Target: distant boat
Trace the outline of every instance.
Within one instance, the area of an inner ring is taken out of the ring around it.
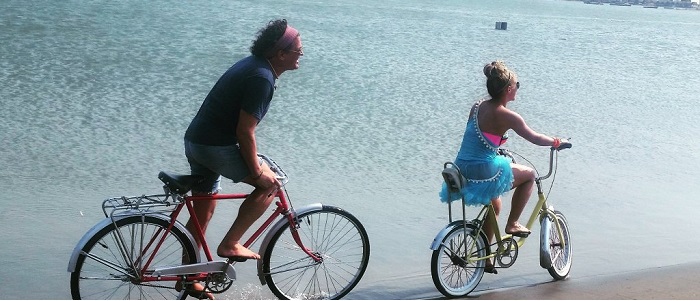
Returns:
[[[632,4],[626,2],[624,3],[610,3],[610,5],[619,6],[632,6]]]
[[[603,3],[599,1],[584,1],[585,4],[590,4],[603,5]]]
[[[654,4],[649,4],[651,5],[644,5],[643,8],[658,8],[658,6]]]

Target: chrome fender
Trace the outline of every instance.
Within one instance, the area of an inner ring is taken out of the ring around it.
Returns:
[[[112,218],[106,218],[94,225],[94,226],[84,234],[75,247],[70,258],[67,268],[68,272],[74,272],[76,267],[78,258],[88,241],[101,230],[106,227],[111,225],[113,221]],[[184,233],[185,233],[193,246],[197,245],[193,237],[183,224],[178,221],[173,225]],[[141,215],[136,211],[130,213],[128,211],[123,214],[118,215],[113,217],[114,221],[115,222],[134,215]],[[170,217],[165,215],[152,213],[153,214],[146,214],[146,216],[154,217],[170,223]],[[199,252],[196,252],[196,262],[200,262],[200,256]]]
[[[541,219],[540,240],[540,266],[545,269],[548,269],[552,267],[551,256],[549,245],[549,239],[550,231],[552,224],[550,217],[548,215],[544,215]]]
[[[445,238],[454,228],[459,227],[463,225],[464,221],[460,220],[455,220],[457,221],[454,221],[449,224],[438,233],[434,239],[429,249],[434,250],[434,251],[438,249]],[[467,228],[468,233],[472,234],[475,230],[471,228]],[[471,225],[473,225],[472,221],[467,221],[466,224]]]
[[[268,246],[271,240],[273,235],[280,229],[288,224],[286,217],[279,220],[271,227],[269,229],[260,246],[259,253],[261,260],[257,260],[258,276],[262,285],[266,285],[265,276],[263,272],[263,260],[265,257]],[[295,210],[296,214],[300,215],[307,212],[315,211],[323,209],[323,205],[320,203],[316,203],[307,205]]]

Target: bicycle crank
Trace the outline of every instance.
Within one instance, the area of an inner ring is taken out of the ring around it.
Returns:
[[[502,241],[500,246],[498,252],[497,260],[500,266],[504,268],[507,268],[513,265],[517,258],[519,250],[519,247],[516,241],[512,237],[503,241]]]
[[[228,290],[232,285],[235,279],[231,279],[226,273],[220,272],[215,273],[210,273],[207,277],[206,281],[205,286],[210,292],[217,294],[222,293]]]

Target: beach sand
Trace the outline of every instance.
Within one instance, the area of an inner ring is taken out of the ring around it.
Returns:
[[[665,299],[700,299],[700,262],[695,263],[653,268],[617,274],[607,274],[578,278],[572,276],[566,280],[543,283],[535,285],[488,291],[483,291],[477,294],[470,295],[469,299],[473,298],[490,300],[497,299],[522,299],[535,300],[568,299],[589,300],[612,299],[650,299],[654,300]]]

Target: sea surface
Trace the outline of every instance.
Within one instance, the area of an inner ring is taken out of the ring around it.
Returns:
[[[700,11],[590,5],[575,1],[540,0],[438,1],[415,0],[93,1],[41,1],[5,0],[0,3],[0,265],[0,299],[69,299],[68,259],[76,243],[88,229],[102,219],[100,202],[108,197],[160,193],[159,170],[188,173],[182,140],[186,127],[215,81],[232,63],[246,56],[256,32],[274,18],[285,18],[300,31],[305,52],[298,69],[281,75],[270,111],[257,130],[259,150],[276,160],[292,178],[286,187],[295,206],[318,202],[344,207],[363,222],[372,240],[370,265],[360,284],[348,295],[348,299],[427,299],[441,297],[431,281],[429,244],[447,222],[447,207],[438,201],[442,164],[455,158],[471,104],[486,96],[483,65],[499,58],[518,73],[521,86],[517,99],[508,106],[522,115],[532,129],[548,135],[571,138],[574,148],[560,152],[554,185],[544,184],[552,205],[565,214],[570,224],[574,259],[570,280],[698,261],[700,200],[697,192],[700,175],[700,76]],[[486,275],[475,292],[551,282],[549,274],[538,265],[538,229],[535,225],[532,239],[521,249],[516,264],[496,275]],[[268,288],[259,286],[254,264],[240,264],[235,287],[220,297],[234,299],[271,299]],[[544,174],[547,170],[548,148],[535,146],[513,134],[506,145],[527,158]],[[237,202],[220,203],[207,237],[216,246],[237,213]],[[243,184],[226,183],[223,192],[249,191]],[[508,30],[495,30],[495,22],[507,22]],[[504,213],[511,209],[506,195]]]

